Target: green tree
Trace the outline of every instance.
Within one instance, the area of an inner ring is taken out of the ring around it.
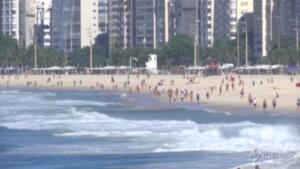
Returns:
[[[182,35],[178,35],[172,38],[171,38],[169,42],[158,51],[158,61],[160,66],[168,66],[185,65],[189,65],[193,64],[194,52],[194,44],[192,39],[186,36]]]

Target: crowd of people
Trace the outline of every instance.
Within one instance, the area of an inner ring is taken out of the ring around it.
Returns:
[[[189,90],[186,88],[182,89],[174,88],[170,87],[167,91],[167,95],[168,97],[169,103],[180,101],[182,102],[187,101],[192,103],[200,103],[200,93],[198,92],[194,92],[193,90]],[[244,100],[245,94],[245,83],[241,76],[237,76],[237,78],[233,75],[229,76],[227,76],[221,80],[220,84],[218,88],[218,92],[217,96],[222,96],[224,87],[226,92],[235,91],[236,91],[237,86],[236,85],[237,83],[240,90],[239,89],[240,98]],[[274,92],[274,97],[272,98],[267,98],[271,100],[263,99],[261,102],[261,107],[264,112],[270,110],[274,110],[277,108],[280,97],[278,92]],[[258,102],[255,96],[250,93],[249,94],[247,99],[250,107],[256,110],[258,106]],[[217,89],[216,85],[212,85],[209,91],[208,91],[203,95],[205,96],[203,102],[206,102],[210,100],[210,96],[214,94],[216,89]],[[162,92],[163,94],[165,90],[159,91],[157,91],[157,87],[153,88],[155,89],[152,93],[157,96],[160,96]],[[262,85],[263,87],[264,83],[261,79],[257,84],[255,80],[252,81],[252,86],[255,87],[258,83],[261,87]],[[268,84],[272,84],[274,83],[274,79],[272,78],[268,78],[267,81]],[[188,83],[195,81],[194,77],[188,79]],[[297,104],[300,108],[300,98],[298,98],[297,100]],[[293,79],[291,79],[291,83],[293,83]],[[173,83],[174,85],[174,80]],[[196,98],[196,102],[195,101]]]

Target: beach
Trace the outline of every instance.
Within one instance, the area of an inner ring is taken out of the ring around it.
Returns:
[[[120,91],[142,93],[150,93],[159,100],[163,102],[181,103],[181,93],[184,93],[184,97],[183,102],[189,102],[195,104],[205,104],[230,107],[235,108],[250,108],[255,112],[263,112],[263,101],[265,100],[267,104],[265,112],[277,114],[277,112],[284,113],[291,113],[296,114],[300,111],[297,105],[297,100],[300,96],[300,88],[296,88],[296,83],[300,82],[300,76],[276,75],[230,75],[209,76],[207,77],[191,75],[190,76],[178,75],[126,75],[17,75],[3,76],[0,80],[0,84],[2,88],[11,88],[20,87],[32,89],[44,88],[57,89],[85,89],[97,91],[106,91],[109,93],[116,91]],[[257,106],[249,106],[249,95],[257,101]],[[273,108],[272,103],[275,98],[277,105]],[[198,95],[199,102],[196,100]],[[130,83],[127,85],[128,79]],[[241,94],[243,89],[243,95]]]

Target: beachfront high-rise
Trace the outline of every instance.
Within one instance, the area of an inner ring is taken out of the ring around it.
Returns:
[[[36,19],[37,37],[37,43],[42,47],[51,47],[51,26],[50,28],[51,20],[51,16],[52,0],[35,0]]]
[[[224,41],[228,41],[236,39],[237,35],[237,29],[239,20],[244,16],[249,13],[253,13],[253,0],[190,0],[182,1],[178,0],[176,3],[176,34],[182,34],[187,35],[194,39],[197,35],[196,31],[198,30],[199,35],[199,43],[202,48],[213,47],[214,43],[219,40]]]
[[[196,18],[197,24],[198,22],[199,39],[200,43],[199,43],[202,48],[211,47],[213,46],[215,37],[215,6],[215,0],[197,0],[198,8],[197,15],[198,19]]]
[[[213,15],[206,13],[211,9],[212,5],[207,5],[207,1],[189,0],[184,1],[176,0],[175,10],[176,16],[176,34],[182,35],[186,35],[195,40],[195,39],[197,32],[197,22],[201,21],[199,25],[201,25],[198,30],[200,33],[201,37],[200,39],[204,42],[200,44],[207,44],[208,34],[208,29],[206,25],[204,28],[205,23],[210,22],[208,19],[213,19],[208,17]],[[196,13],[200,13],[200,17],[198,14]]]
[[[36,36],[37,41],[41,46],[50,47],[50,12],[51,0],[1,0],[1,33],[5,35],[9,36],[17,40],[19,44],[24,47],[28,47],[34,44],[34,37]]]
[[[108,3],[108,25],[109,43],[109,47],[111,52],[114,48],[127,48],[132,46],[132,25],[131,16],[132,12],[133,4],[131,0],[109,0]]]
[[[108,1],[110,0],[99,0],[99,5],[98,3],[99,9],[99,19],[98,17],[99,25],[99,32],[100,34],[107,33],[108,31]]]
[[[51,24],[52,34],[51,33],[52,41],[52,47],[59,50],[72,51],[85,47],[90,46],[91,43],[94,43],[94,38],[96,38],[99,33],[99,22],[98,18],[99,14],[99,9],[98,0],[53,0],[52,3],[52,16],[51,14],[52,20]]]
[[[273,48],[276,47],[280,48],[282,39],[295,39],[297,32],[297,30],[299,35],[300,17],[300,0],[278,0],[274,2],[273,18],[272,16],[273,20],[272,24],[273,28],[272,34],[273,32]]]
[[[135,30],[134,41],[134,46],[142,46],[155,49],[162,46],[169,41],[169,9],[170,0],[135,0],[135,11],[133,17]]]
[[[254,41],[253,54],[255,58],[263,57],[267,56],[268,52],[272,47],[273,35],[273,27],[274,13],[273,15],[274,9],[274,0],[255,0],[254,3],[254,36],[253,34]]]
[[[20,23],[19,21],[20,29],[20,44],[25,47],[28,47],[34,44],[34,40],[41,47],[49,47],[51,46],[50,25],[51,20],[50,16],[51,10],[51,0],[21,0],[20,3],[19,7],[20,13]]]
[[[2,34],[8,36],[9,36],[19,41],[19,33],[20,29],[19,22],[19,0],[1,0],[1,7],[0,5],[1,11],[1,27],[0,29]]]
[[[174,29],[170,29],[171,25],[174,25],[174,19],[173,21],[171,13],[173,10],[175,5],[174,0],[110,0],[109,3],[109,41],[110,51],[114,48],[129,48],[134,47],[141,46],[154,49],[160,47],[169,41],[170,37],[174,34]]]
[[[236,39],[238,35],[237,29],[241,18],[247,14],[252,13],[253,13],[253,0],[218,0],[215,4],[215,10],[214,14],[215,14],[214,28],[215,36],[214,35],[215,40],[223,40],[221,41],[228,40],[234,40]]]
[[[19,44],[22,46],[26,47],[26,48],[34,44],[35,28],[34,28],[36,21],[36,14],[35,1],[33,0],[20,0],[19,3],[19,22],[18,24],[20,29],[19,30]]]

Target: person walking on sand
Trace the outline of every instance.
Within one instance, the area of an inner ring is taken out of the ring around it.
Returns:
[[[10,81],[8,79],[6,83],[6,88],[8,88],[10,84]]]
[[[200,103],[200,94],[198,92],[196,95],[196,99],[198,104]]]
[[[219,90],[219,96],[223,95],[222,94],[222,85],[220,85]]]
[[[279,96],[278,92],[276,92],[275,96],[278,100]]]
[[[272,106],[274,111],[277,105],[277,101],[275,97],[272,101]]]
[[[257,105],[257,101],[256,98],[253,98],[253,105],[255,109]]]
[[[172,99],[173,91],[171,89],[168,89],[168,90],[169,103],[173,102],[172,101]]]
[[[175,94],[176,100],[178,98],[179,92],[178,87],[177,89],[176,87]]]
[[[111,76],[111,83],[114,83],[115,81],[113,76]]]
[[[209,100],[210,96],[209,92],[207,92],[206,95],[207,100]]]
[[[266,99],[264,99],[263,103],[263,107],[264,113],[266,111],[267,107],[267,103]]]
[[[293,83],[294,79],[293,77],[290,77],[290,82]]]
[[[252,95],[250,93],[248,97],[248,102],[251,107],[253,103]]]
[[[38,88],[37,87],[37,81],[34,81],[34,89]]]
[[[181,90],[180,99],[181,97],[181,102],[183,102],[185,95],[183,90]]]

